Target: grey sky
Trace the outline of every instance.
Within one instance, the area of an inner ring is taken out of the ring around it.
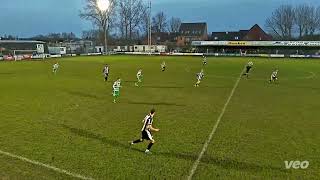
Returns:
[[[303,3],[307,3],[316,6],[320,5],[320,0],[153,0],[153,14],[159,11],[163,11],[169,16],[180,17],[185,22],[195,22],[204,21],[208,23],[209,27],[209,32],[214,31],[228,31],[242,29],[247,29],[256,23],[263,27],[265,19],[269,16],[273,10],[282,4],[290,4],[294,5]],[[1,0],[0,7],[0,35],[9,34],[17,35],[21,37],[26,37],[41,34],[46,34],[50,32],[73,32],[80,35],[83,30],[92,29],[91,23],[81,20],[78,15],[79,11],[82,7],[85,0]]]

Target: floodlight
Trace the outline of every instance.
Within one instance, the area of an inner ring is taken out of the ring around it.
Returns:
[[[102,11],[107,11],[109,8],[110,4],[109,0],[97,0],[97,4],[98,8]]]

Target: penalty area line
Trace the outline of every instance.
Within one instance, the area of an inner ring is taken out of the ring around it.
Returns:
[[[63,174],[76,178],[84,180],[95,180],[92,178],[86,177],[82,175],[74,173],[49,165],[39,162],[20,156],[7,152],[0,150],[0,155],[2,155],[16,159],[32,164],[46,168],[52,170],[61,174]]]
[[[209,143],[210,143],[218,127],[222,118],[223,117],[226,110],[237,88],[242,77],[244,71],[242,69],[241,73],[238,78],[225,104],[224,105],[222,110],[211,132],[208,138],[203,146],[203,147],[197,159],[194,163],[190,171],[187,179],[190,180],[191,180],[193,176],[196,171],[201,160],[208,147]]]

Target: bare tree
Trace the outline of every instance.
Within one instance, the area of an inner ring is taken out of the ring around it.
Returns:
[[[317,30],[319,30],[320,32],[320,6],[318,6],[316,10],[316,18],[315,18],[317,26]]]
[[[137,31],[143,21],[143,17],[146,7],[142,0],[119,0],[119,21],[118,26],[120,30],[122,37],[130,41],[134,38],[132,37],[138,35]]]
[[[294,9],[295,13],[295,22],[298,27],[299,35],[300,38],[302,38],[302,37],[306,31],[307,27],[308,16],[309,12],[309,6],[305,4],[301,5],[299,5]]]
[[[272,13],[272,16],[267,19],[266,22],[266,27],[270,33],[276,36],[278,36],[285,39],[291,39],[292,37],[292,33],[294,25],[295,16],[294,13],[294,8],[290,5],[282,5]]]
[[[104,40],[105,49],[107,52],[107,46],[106,48],[107,40],[107,34],[109,33],[111,25],[112,25],[112,20],[113,20],[112,16],[114,16],[114,12],[115,0],[109,0],[109,5],[108,9],[104,11],[99,8],[97,0],[86,0],[85,6],[81,12],[80,10],[80,17],[83,19],[90,21],[99,28],[100,31]]]
[[[179,29],[181,25],[181,19],[179,18],[172,17],[169,22],[169,32],[174,33],[179,32]]]
[[[167,18],[165,14],[163,13],[165,12],[160,12],[156,14],[152,19],[152,26],[153,32],[166,32],[168,24],[167,23]]]
[[[61,32],[61,38],[64,40],[69,40],[67,41],[72,40],[73,40],[77,39],[76,35],[72,32],[68,33],[67,32],[63,32],[62,34]]]
[[[140,26],[140,30],[142,31],[145,36],[147,36],[147,33],[148,35],[150,24],[149,26],[150,20],[150,12],[148,8],[145,8],[143,12],[142,18],[142,22]]]
[[[88,31],[83,31],[82,34],[82,39],[94,41],[97,41],[99,38],[99,33],[101,33],[97,30],[86,30]]]
[[[312,36],[320,27],[320,7],[316,8],[312,6],[305,4],[304,4],[297,6],[295,9],[295,22],[298,27],[299,33],[299,37],[301,38],[304,36]]]
[[[313,6],[308,6],[308,12],[306,13],[307,17],[306,20],[306,24],[305,35],[311,35],[312,37],[319,27],[320,23],[320,7],[316,8]]]

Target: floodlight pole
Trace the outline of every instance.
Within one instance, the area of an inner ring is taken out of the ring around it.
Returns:
[[[107,28],[108,20],[106,20],[105,28],[105,32],[103,33],[105,33],[104,38],[104,43],[105,53],[107,56],[108,51],[107,50],[108,46],[107,48]]]
[[[104,30],[103,28],[104,38],[104,51],[106,55],[108,53],[107,40],[107,36],[108,22],[109,14],[111,6],[110,4],[111,4],[110,0],[105,0],[107,4],[101,4],[101,0],[99,4],[98,4],[98,8],[99,8],[101,12],[105,14],[105,18],[103,26]],[[98,0],[96,1],[98,2]]]
[[[152,14],[152,5],[151,0],[149,0],[149,29],[148,27],[149,40],[148,42],[150,54],[151,55],[152,51],[151,53],[152,39],[152,22],[151,24],[152,16],[151,18]]]

